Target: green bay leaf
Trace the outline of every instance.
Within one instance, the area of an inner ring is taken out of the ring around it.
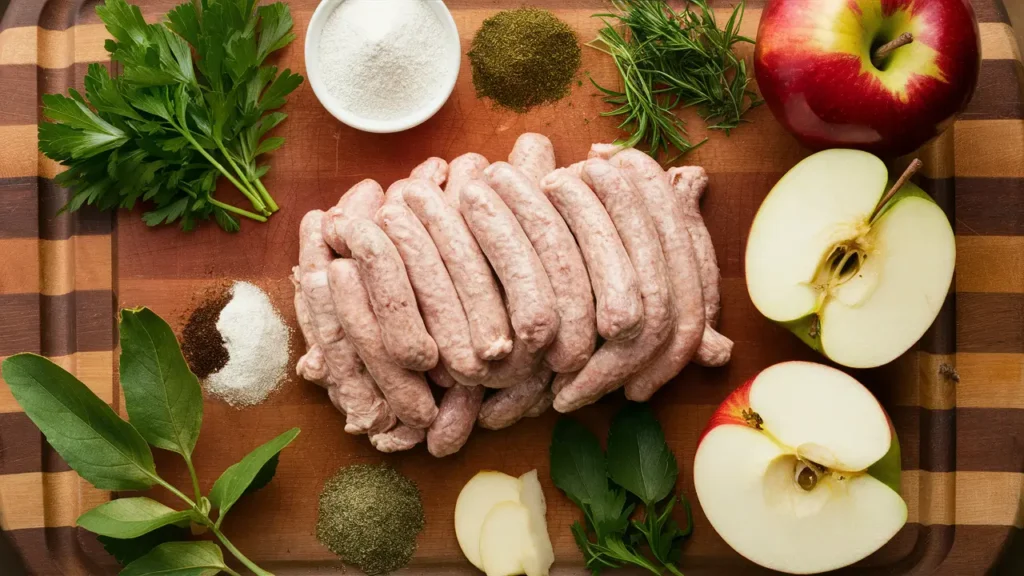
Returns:
[[[550,463],[552,482],[569,497],[578,503],[591,503],[603,498],[609,489],[606,460],[596,436],[576,420],[563,418],[556,424],[550,449]]]
[[[264,471],[265,467],[288,445],[297,437],[300,431],[298,428],[293,428],[253,450],[240,461],[227,468],[216,481],[209,495],[209,499],[212,505],[219,510],[218,523],[227,514],[230,509],[258,479],[264,486],[269,480],[267,473],[276,469],[276,462],[270,470]],[[258,484],[257,489],[263,486]]]
[[[159,545],[147,554],[131,563],[120,572],[118,576],[213,576],[226,568],[220,547],[212,542],[204,541],[194,541],[190,542],[170,542]]]
[[[147,308],[122,310],[120,326],[121,353],[120,360],[120,378],[129,419],[142,436],[153,446],[190,457],[198,438],[203,416],[202,392],[197,378],[188,368],[175,335],[167,323]]]
[[[648,506],[660,501],[669,495],[675,486],[678,475],[677,463],[665,440],[662,428],[648,405],[630,403],[618,413],[612,422],[609,433],[607,454],[609,475],[614,482],[636,496]]]
[[[112,409],[75,377],[46,358],[32,354],[18,354],[5,360],[2,365],[2,374],[13,395],[28,416],[44,435],[49,443],[80,476],[101,490],[141,490],[153,486],[157,478],[151,451],[145,440],[134,427],[117,416]]]
[[[149,498],[143,497],[113,499],[82,514],[77,520],[78,526],[99,535],[122,539],[135,538],[158,528],[172,524],[180,524],[189,520],[191,511],[177,511]]]

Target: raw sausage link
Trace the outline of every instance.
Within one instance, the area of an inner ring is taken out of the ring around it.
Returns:
[[[406,197],[407,204],[428,231],[447,268],[469,321],[471,337],[477,356],[485,360],[496,360],[507,356],[512,348],[512,337],[508,316],[502,301],[498,286],[484,255],[461,215],[444,201],[439,190],[435,187],[424,189],[415,186]]]
[[[436,185],[440,186],[447,180],[449,172],[449,165],[444,159],[437,157],[430,157],[412,170],[410,175],[410,179],[423,179],[431,181]]]
[[[715,331],[720,311],[720,272],[714,247],[700,211],[699,202],[707,187],[708,177],[706,172],[702,167],[691,167],[671,168],[668,173],[672,185],[681,202],[683,222],[692,239],[699,266],[707,325],[704,336],[698,349],[695,360],[698,364],[709,367],[718,367],[727,363],[731,359],[732,341]]]
[[[542,368],[525,380],[514,386],[499,391],[490,396],[481,406],[479,415],[477,420],[480,426],[487,429],[496,430],[505,428],[519,421],[536,403],[550,383],[553,373],[549,368]]]
[[[370,436],[371,444],[379,451],[385,453],[390,453],[409,450],[425,440],[426,434],[426,430],[421,428],[414,428],[403,424],[399,424],[389,431],[376,434]]]
[[[460,196],[460,209],[469,227],[494,269],[506,292],[513,329],[532,353],[551,343],[557,334],[559,323],[554,292],[540,259],[514,215],[491,188],[481,181],[475,180],[463,186]]]
[[[428,332],[435,342],[442,361],[456,379],[472,384],[479,384],[488,372],[487,363],[475,355],[469,330],[469,323],[449,274],[429,234],[413,213],[405,205],[385,205],[377,215],[384,231],[395,245],[404,263]],[[409,182],[408,187],[426,186],[428,182],[421,180]]]
[[[638,373],[631,377],[625,386],[626,397],[632,401],[645,402],[659,389],[677,375],[693,357],[703,337],[705,322],[699,269],[690,235],[682,223],[682,207],[671,186],[668,176],[657,161],[647,154],[634,149],[625,149],[614,156],[611,161],[627,177],[637,190],[651,216],[658,234],[670,277],[676,312],[676,329],[664,351],[651,361]]]
[[[365,283],[373,309],[382,331],[385,346],[397,364],[410,370],[425,371],[435,366],[438,360],[438,352],[436,344],[427,332],[423,320],[417,307],[417,302],[403,262],[395,246],[383,231],[371,221],[364,219],[354,219],[346,226],[346,241],[359,268],[360,276]]]
[[[545,135],[534,133],[523,133],[516,141],[509,156],[509,163],[523,171],[532,181],[536,186],[542,178],[554,170],[556,166],[554,147],[550,140]]]
[[[572,383],[568,385],[555,397],[554,408],[561,412],[569,412],[591,403],[624,384],[627,378],[638,371],[662,349],[675,328],[675,312],[666,262],[654,223],[637,191],[621,172],[607,161],[600,159],[589,159],[584,170],[618,231],[638,277],[645,318],[643,330],[634,340],[607,342],[598,350]]]
[[[438,415],[427,432],[427,449],[434,456],[440,458],[457,452],[464,446],[470,435],[476,422],[483,398],[484,388],[479,386],[475,387],[468,387],[456,385],[445,392],[440,405]]]
[[[459,194],[463,185],[472,180],[482,178],[483,170],[490,164],[486,157],[476,153],[467,153],[453,159],[449,165],[448,181],[444,189],[443,197],[447,203],[457,211],[459,207]]]
[[[427,377],[430,382],[441,388],[448,389],[458,384],[443,363],[439,363],[439,364],[427,372]]]
[[[488,388],[501,389],[512,387],[536,371],[538,365],[541,358],[538,353],[530,351],[522,339],[515,337],[512,346],[512,351],[503,359],[490,363],[488,377],[484,380],[483,385]]]
[[[385,430],[394,424],[395,417],[373,379],[366,371],[360,356],[349,340],[345,338],[335,307],[336,298],[330,287],[327,270],[318,270],[302,275],[301,282],[304,298],[317,327],[315,332],[329,372],[328,385],[332,400],[347,416],[346,431],[353,434],[358,434],[376,430]]]
[[[596,300],[597,331],[607,340],[623,340],[635,337],[643,327],[643,306],[636,274],[619,234],[606,210],[592,190],[581,180],[565,168],[552,173],[543,179],[542,189],[565,220],[575,236],[585,261]]]
[[[307,352],[296,362],[296,374],[306,380],[325,388],[329,386],[328,375],[328,370],[317,338],[314,320],[302,292],[300,281],[300,268],[295,266],[291,278],[294,288],[294,303],[296,314]]]
[[[535,418],[541,416],[551,408],[554,400],[554,393],[549,389],[542,390],[542,392],[528,411],[523,416],[527,418]]]
[[[622,146],[616,144],[604,143],[597,143],[592,145],[588,155],[588,159],[593,158],[598,158],[606,160],[610,160],[618,153],[623,150]]]
[[[700,211],[699,203],[707,187],[708,181],[707,173],[702,167],[684,166],[669,169],[668,174],[672,186],[679,199],[682,212],[682,221],[691,236],[699,265],[705,309],[706,320],[712,328],[716,327],[720,310],[720,272],[714,247]]]
[[[405,178],[396,181],[389,186],[384,196],[384,205],[400,204],[404,203],[404,191],[405,187],[410,180],[409,178]]]
[[[329,210],[323,223],[322,232],[324,241],[337,253],[343,257],[350,257],[350,252],[345,244],[343,236],[343,228],[345,220],[351,218],[372,218],[384,201],[384,191],[375,180],[367,179],[358,183],[342,196],[337,205]]]
[[[593,294],[584,260],[568,226],[550,201],[524,172],[505,162],[496,162],[485,170],[486,181],[513,213],[536,251],[553,288],[556,299],[556,307],[560,320],[558,332],[545,357],[547,364],[556,372],[568,372],[580,370],[593,353],[596,342],[595,308]]]
[[[323,229],[327,213],[320,210],[314,210],[305,214],[300,223],[299,256],[299,274],[325,269],[333,259],[331,249],[324,240]]]
[[[352,260],[338,259],[331,264],[329,271],[331,290],[337,312],[347,335],[346,340],[351,341],[372,377],[377,383],[395,414],[403,423],[416,428],[427,428],[438,413],[430,389],[422,374],[405,369],[394,362],[384,345],[380,326],[374,315],[368,294],[361,281],[357,265]]]

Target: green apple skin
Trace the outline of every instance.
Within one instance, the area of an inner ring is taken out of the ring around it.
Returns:
[[[789,321],[777,321],[777,323],[786,328],[811,348],[829,359],[829,356],[821,341],[821,325],[817,310],[815,312],[801,318]],[[887,212],[901,200],[911,197],[922,198],[933,204],[937,205],[933,198],[915,184],[908,181],[879,212],[876,218],[876,222],[884,218]],[[895,182],[890,180],[888,187],[894,186]]]
[[[769,0],[763,10],[756,42],[754,64],[759,90],[776,118],[806,146],[815,150],[830,148],[859,148],[887,158],[909,153],[946,129],[966,106],[976,88],[981,61],[980,38],[976,17],[969,0]],[[880,62],[872,62],[872,55],[877,47],[906,33],[913,35],[913,42],[897,49]]]

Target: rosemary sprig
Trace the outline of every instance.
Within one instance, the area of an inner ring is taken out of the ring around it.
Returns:
[[[672,10],[663,0],[611,0],[618,13],[594,14],[606,24],[588,45],[612,56],[623,82],[622,91],[611,90],[592,81],[605,95],[604,101],[617,107],[601,115],[625,117],[619,127],[630,132],[630,136],[616,142],[626,146],[646,145],[652,155],[668,154],[672,148],[679,153],[665,162],[670,164],[705,141],[691,144],[683,121],[673,111],[679,106],[695,106],[709,129],[728,131],[747,121],[743,117],[746,112],[763,103],[750,88],[746,62],[732,51],[737,44],[754,42],[738,33],[744,12],[744,2],[735,7],[724,28],[719,28],[714,14],[705,0],[691,0],[679,11]]]

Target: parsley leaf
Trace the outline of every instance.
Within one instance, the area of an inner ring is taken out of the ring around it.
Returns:
[[[678,468],[675,458],[667,446],[661,427],[648,405],[630,403],[618,413],[612,422],[609,433],[607,455],[609,474],[612,480],[640,499],[645,505],[649,506],[666,498],[675,486],[678,475]]]
[[[279,2],[257,8],[252,0],[208,0],[184,3],[170,10],[164,23],[147,24],[139,8],[122,0],[105,0],[96,10],[112,38],[105,45],[113,60],[121,64],[122,74],[113,77],[102,64],[90,65],[85,78],[85,97],[71,89],[67,95],[43,95],[44,114],[50,121],[39,125],[39,148],[44,154],[67,167],[55,180],[74,192],[63,210],[74,211],[87,204],[103,209],[132,208],[139,199],[153,205],[142,217],[149,226],[177,222],[183,230],[191,230],[201,221],[213,218],[221,228],[233,233],[239,229],[239,216],[263,222],[279,208],[261,181],[269,166],[256,164],[257,157],[273,152],[285,141],[267,134],[287,116],[273,111],[285,104],[287,96],[301,84],[302,77],[263,63],[269,55],[294,41],[293,22],[287,5]],[[217,179],[223,175],[252,203],[252,212],[214,199]]]

